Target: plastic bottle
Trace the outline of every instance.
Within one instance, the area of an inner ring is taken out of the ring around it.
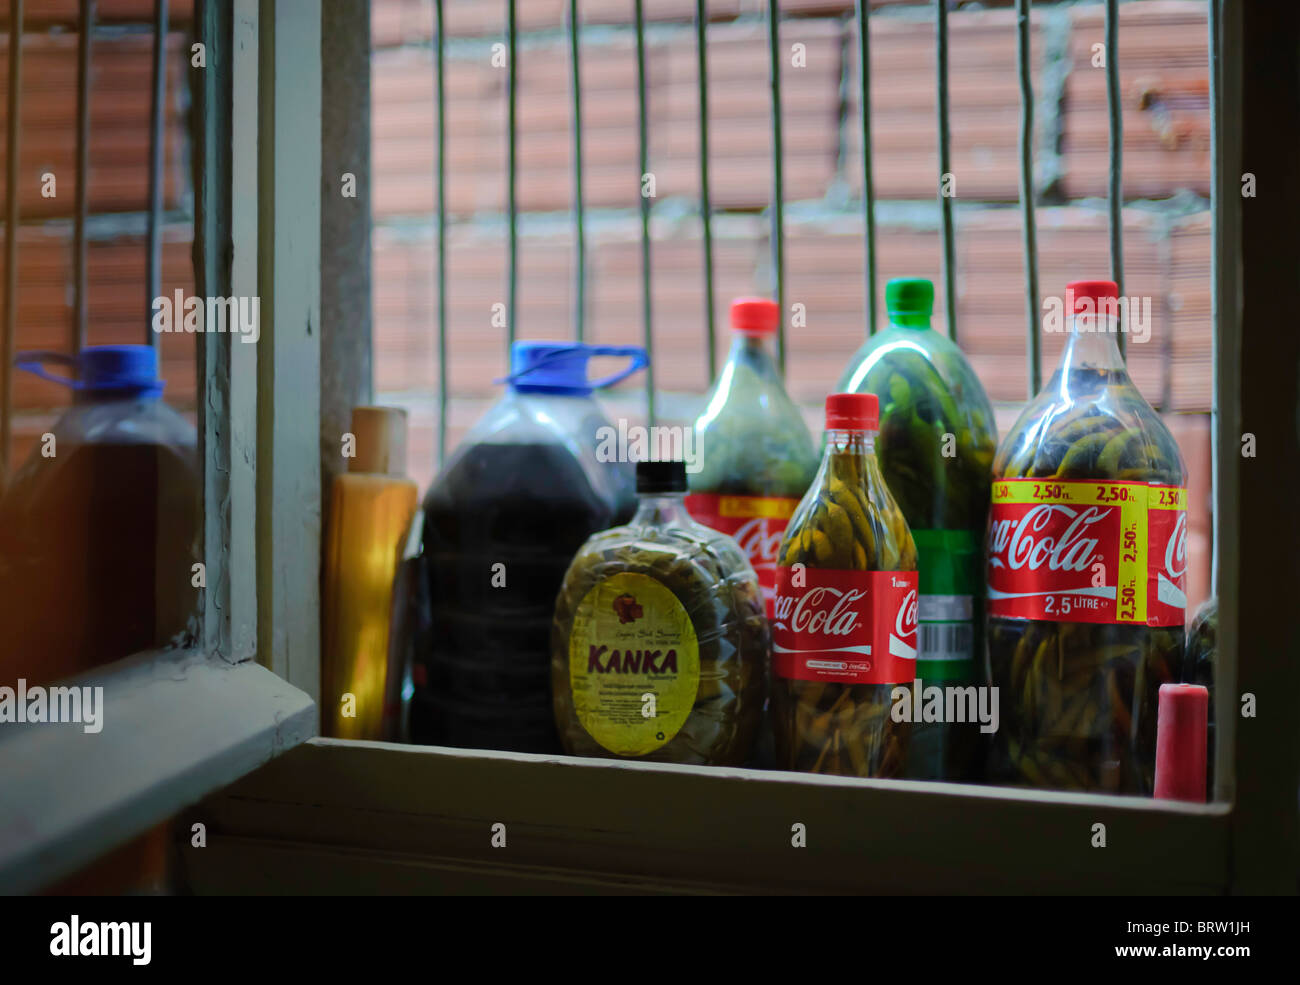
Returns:
[[[385,706],[390,699],[389,633],[395,580],[402,542],[418,503],[418,486],[406,476],[406,412],[397,408],[357,407],[351,411],[355,454],[348,459],[348,472],[335,476],[331,491],[329,522],[323,547],[322,732],[336,738],[379,740],[386,737]],[[344,704],[344,695],[351,695],[350,706]]]
[[[762,298],[739,298],[732,302],[729,318],[735,335],[728,358],[708,394],[705,409],[695,423],[696,448],[700,458],[698,471],[689,472],[686,505],[695,520],[734,537],[745,551],[762,584],[769,618],[774,598],[777,551],[789,519],[816,473],[817,452],[799,409],[786,394],[771,348],[771,339],[777,329],[781,311],[775,302]]]
[[[1152,794],[1159,687],[1179,679],[1184,645],[1186,506],[1185,470],[1174,438],[1128,377],[1114,334],[1128,327],[1112,281],[1084,281],[1067,285],[1062,311],[1069,334],[1059,366],[1004,439],[995,460],[988,549],[988,674],[1000,693],[1001,721],[989,767],[992,779],[1044,787]]]
[[[833,394],[826,399],[825,451],[817,476],[792,517],[780,549],[773,634],[772,716],[777,768],[863,777],[898,777],[904,768],[910,716],[893,716],[892,703],[905,699],[909,712],[916,662],[918,577],[916,548],[906,522],[882,477],[873,446],[878,422],[878,401],[873,394]]]
[[[931,328],[934,288],[929,280],[908,278],[889,280],[884,291],[890,326],[870,338],[854,356],[839,383],[841,392],[874,393],[880,402],[880,430],[877,445],[881,471],[908,524],[917,547],[920,583],[917,687],[970,686],[982,679],[984,569],[982,542],[987,522],[992,463],[997,441],[993,410],[982,386],[957,345]],[[943,780],[977,780],[983,772],[985,753],[978,720],[959,722],[913,721],[906,772],[908,778]]]
[[[635,505],[633,469],[607,438],[615,432],[591,394],[645,367],[644,349],[547,342],[517,342],[512,349],[507,394],[480,419],[449,459],[424,500],[424,554],[430,605],[429,647],[413,665],[414,694],[410,710],[411,738],[420,743],[533,752],[559,752],[550,695],[550,631],[556,594],[575,552],[592,533],[631,518]],[[623,371],[595,382],[587,379],[587,362],[593,356],[618,356],[632,359]]]
[[[75,357],[39,351],[18,355],[17,367],[72,388],[75,400],[10,481],[0,508],[0,680],[25,676],[30,683],[64,678],[101,664],[177,641],[196,626],[198,593],[192,566],[201,560],[199,510],[201,484],[195,431],[181,415],[162,402],[156,350],[140,345],[86,347]],[[74,371],[67,378],[47,371],[46,364],[64,365]]]
[[[553,631],[551,677],[556,723],[566,752],[576,755],[643,759],[647,761],[738,766],[748,762],[762,718],[770,637],[757,577],[734,539],[695,522],[685,509],[686,471],[682,461],[638,462],[636,473],[640,506],[629,524],[596,534],[581,547],[568,570],[556,605]]]

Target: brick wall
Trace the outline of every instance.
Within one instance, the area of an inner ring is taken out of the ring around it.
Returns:
[[[1126,292],[1153,298],[1151,341],[1129,347],[1132,375],[1175,430],[1192,476],[1192,599],[1203,598],[1208,583],[1210,334],[1209,123],[1204,3],[1145,0],[1122,5],[1119,38],[1124,127]],[[787,299],[806,306],[808,327],[789,332],[788,387],[816,425],[822,399],[865,334],[860,142],[852,0],[782,0]],[[373,103],[375,363],[378,392],[412,411],[412,473],[423,484],[435,471],[437,358],[434,262],[434,92],[430,5],[424,0],[376,0],[373,9]],[[1018,192],[1019,97],[1013,10],[958,9],[949,17],[952,162],[956,182],[957,314],[959,340],[995,402],[1004,434],[1026,393],[1024,272]],[[504,331],[491,325],[492,305],[505,301],[505,72],[491,64],[492,45],[504,40],[504,4],[447,0],[448,372],[452,444],[500,391],[491,382],[505,372]],[[698,194],[698,113],[693,1],[647,3],[649,165],[656,179],[652,234],[655,359],[663,423],[690,421],[708,384]],[[1106,201],[1107,133],[1105,72],[1091,63],[1104,31],[1100,6],[1040,4],[1034,9],[1033,70],[1037,101],[1036,170],[1041,291],[1058,294],[1067,280],[1108,275]],[[582,0],[584,198],[588,213],[588,339],[607,343],[640,343],[636,72],[631,0]],[[572,140],[565,0],[520,2],[518,193],[521,212],[518,333],[524,339],[573,337]],[[770,292],[771,140],[765,5],[759,0],[713,0],[709,8],[711,186],[715,208],[716,308],[721,327],[732,295]],[[871,26],[873,142],[879,282],[898,275],[942,277],[938,223],[933,14],[931,5],[877,3]],[[614,413],[637,419],[644,403],[634,379],[607,396]],[[1060,337],[1044,337],[1044,375],[1060,352]],[[793,44],[804,44],[806,67],[788,64]]]
[[[143,343],[149,323],[146,293],[146,228],[152,45],[152,0],[99,0],[91,53],[87,247],[88,344]],[[73,263],[73,218],[75,211],[78,0],[48,0],[25,6],[18,189],[20,222],[17,234],[18,294],[15,351],[42,349],[71,352],[74,320]],[[171,0],[165,136],[162,291],[193,290],[192,229],[187,120],[189,50],[193,3]],[[69,390],[22,372],[14,372],[13,463],[19,465],[69,401]],[[166,400],[184,411],[193,411],[196,389],[194,336],[163,335],[161,353]],[[0,7],[0,176],[4,176],[8,72],[8,6]],[[54,175],[53,196],[42,195],[46,174]]]

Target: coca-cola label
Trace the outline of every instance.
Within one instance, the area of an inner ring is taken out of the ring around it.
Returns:
[[[912,682],[916,675],[918,607],[918,579],[917,572],[829,570],[798,566],[777,568],[773,622],[773,671],[781,678],[855,684],[892,684]]]
[[[734,496],[708,493],[698,494],[692,493],[685,498],[685,504],[694,519],[708,527],[731,536],[737,541],[755,570],[764,596],[769,620],[773,617],[778,551],[790,518],[801,500],[795,498]]]
[[[990,616],[1054,621],[1181,626],[1185,620],[1186,488],[1131,482],[1096,480],[1009,479],[994,481],[987,548],[988,609]]]

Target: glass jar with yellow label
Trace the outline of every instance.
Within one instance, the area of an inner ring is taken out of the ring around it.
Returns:
[[[762,718],[766,690],[769,632],[757,576],[734,539],[696,523],[685,509],[686,476],[683,462],[642,462],[637,467],[638,510],[630,524],[596,534],[582,546],[568,570],[558,598],[552,633],[552,693],[557,726],[565,751],[572,755],[711,765],[744,765],[750,757]]]

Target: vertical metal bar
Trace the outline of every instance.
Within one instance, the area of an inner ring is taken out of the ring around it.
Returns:
[[[956,340],[955,261],[955,251],[951,194],[945,194],[945,182],[951,173],[950,152],[948,46],[947,0],[935,0],[936,9],[938,146],[939,162],[939,184],[938,193],[942,222],[943,268],[945,292],[945,311],[949,338]]]
[[[783,150],[780,59],[779,47],[779,23],[780,13],[779,0],[768,0],[768,26],[772,107],[773,157],[772,252],[773,273],[780,316],[778,321],[777,350],[779,365],[783,375],[786,367],[786,307],[784,245]]]
[[[873,335],[877,330],[877,266],[874,211],[875,200],[872,150],[870,92],[869,0],[856,0],[856,12],[858,28],[858,41],[859,95],[862,131],[863,201],[865,237],[865,293],[868,334]]]
[[[711,193],[709,167],[709,123],[707,55],[707,0],[696,0],[695,26],[696,30],[699,113],[701,213],[703,234],[705,310],[707,338],[708,379],[713,380],[717,373],[715,299]]]
[[[438,347],[438,376],[439,380],[438,403],[438,464],[442,464],[446,451],[448,410],[447,373],[448,348],[447,344],[446,207],[446,146],[443,0],[434,0],[436,24],[436,47],[435,62],[437,121],[436,132],[437,256],[436,260]]]
[[[578,342],[585,341],[586,305],[586,255],[583,184],[583,147],[578,0],[569,0],[568,13],[572,101],[573,151],[574,170],[573,174],[574,230],[575,241],[574,302],[575,337]]]
[[[507,152],[508,164],[508,213],[509,233],[507,324],[507,345],[512,346],[517,336],[518,235],[517,224],[517,156],[516,151],[517,129],[517,33],[516,0],[507,0],[508,60],[507,106],[508,114]]]
[[[95,0],[81,0],[80,7],[78,50],[76,158],[77,157],[73,254],[74,272],[74,321],[72,335],[72,351],[79,352],[87,342],[87,307],[86,272],[87,252],[85,229],[88,211],[87,189],[88,185],[90,130],[89,94],[90,84],[91,41],[95,19]]]
[[[151,103],[149,181],[150,200],[147,237],[147,277],[145,307],[145,332],[147,345],[159,346],[161,335],[150,330],[150,317],[153,311],[153,299],[161,295],[161,216],[163,205],[164,126],[166,82],[166,59],[168,24],[168,0],[155,0],[153,30],[154,36]]]
[[[1021,96],[1021,124],[1019,136],[1020,176],[1020,191],[1024,228],[1023,234],[1026,270],[1026,302],[1028,357],[1029,397],[1035,395],[1041,389],[1041,353],[1038,329],[1038,265],[1034,206],[1033,155],[1033,92],[1030,62],[1030,0],[1016,0],[1018,72]]]
[[[1120,297],[1124,297],[1122,227],[1122,161],[1123,127],[1118,66],[1118,0],[1105,0],[1105,47],[1109,134],[1109,162],[1108,185],[1109,228],[1111,279],[1118,285]],[[1121,356],[1126,353],[1126,333],[1121,330],[1118,334],[1118,343]]]
[[[1218,124],[1220,112],[1221,66],[1219,47],[1219,2],[1208,0],[1208,13],[1210,134],[1210,204],[1212,248],[1211,299],[1211,375],[1212,381],[1210,417],[1211,459],[1211,596],[1218,595],[1220,549],[1219,472],[1219,395],[1218,356],[1220,325],[1220,286],[1218,273],[1219,247],[1222,232],[1220,211],[1220,153]],[[1213,757],[1216,753],[1212,748],[1208,754]]]
[[[647,421],[652,426],[655,421],[655,363],[653,354],[651,255],[650,226],[650,202],[647,194],[646,179],[649,173],[648,150],[648,118],[646,61],[643,1],[635,0],[634,11],[635,17],[637,67],[639,190],[640,209],[644,345],[650,358],[646,371]]]
[[[8,74],[6,154],[5,283],[4,331],[0,336],[0,466],[0,489],[8,477],[11,452],[12,399],[12,368],[16,326],[18,280],[16,235],[19,218],[18,188],[19,184],[19,155],[21,102],[22,30],[24,18],[23,0],[9,0]]]

